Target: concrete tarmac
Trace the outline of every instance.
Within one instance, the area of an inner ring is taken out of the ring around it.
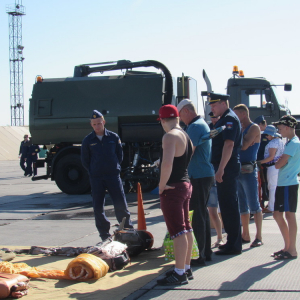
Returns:
[[[80,247],[94,245],[101,240],[95,227],[90,195],[67,195],[62,193],[52,181],[46,180],[32,182],[30,178],[24,177],[17,161],[0,161],[0,247],[5,246],[75,246]],[[193,268],[195,278],[187,285],[176,287],[163,287],[155,285],[157,278],[124,299],[130,300],[137,299],[204,299],[208,300],[229,298],[234,299],[299,299],[300,283],[299,279],[300,259],[279,261],[273,259],[270,254],[283,248],[283,240],[276,223],[270,214],[264,214],[263,229],[263,246],[256,248],[250,248],[250,244],[243,245],[243,254],[236,256],[220,256],[212,255],[212,260],[203,267]],[[144,193],[143,197],[148,231],[154,235],[154,247],[161,247],[166,230],[160,208],[158,196]],[[137,222],[137,194],[127,194],[128,206],[135,225]],[[116,227],[117,222],[114,215],[112,204],[108,195],[107,200],[106,212],[112,224],[112,232]],[[252,220],[250,226],[251,240],[255,239],[255,226]],[[215,232],[212,229],[212,241],[216,241]],[[39,175],[43,175],[43,170],[39,169]],[[297,213],[297,221],[299,222],[300,213]],[[299,250],[300,243],[298,239],[297,245]]]

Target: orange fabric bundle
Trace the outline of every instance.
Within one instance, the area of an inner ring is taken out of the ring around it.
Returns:
[[[107,263],[100,258],[93,255],[84,253],[85,254],[81,254],[70,262],[65,271],[65,275],[70,279],[82,281],[93,279],[98,279],[105,276],[110,268]]]
[[[110,267],[102,259],[91,254],[81,254],[70,262],[65,271],[61,270],[46,270],[28,266],[26,263],[14,263],[14,264],[5,261],[0,263],[0,272],[8,273],[13,274],[21,274],[28,277],[33,278],[39,278],[62,279],[67,279],[83,281],[94,279],[98,279],[106,275]]]
[[[40,278],[61,279],[68,279],[65,275],[64,271],[62,270],[45,270],[34,267],[30,267],[25,263],[15,263],[13,264],[9,262],[0,262],[0,272],[8,273],[13,274],[21,274],[28,277],[33,278]]]

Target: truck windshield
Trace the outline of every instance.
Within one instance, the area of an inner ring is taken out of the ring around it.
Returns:
[[[287,100],[284,94],[284,91],[280,90],[282,89],[277,89],[277,87],[275,86],[271,86],[271,87],[276,98],[279,106],[282,108],[285,108],[287,105]]]

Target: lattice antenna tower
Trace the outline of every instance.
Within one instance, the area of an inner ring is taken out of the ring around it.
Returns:
[[[24,126],[24,99],[23,76],[23,60],[24,62],[23,51],[24,47],[22,44],[22,18],[25,14],[25,8],[22,4],[22,0],[15,0],[15,5],[7,5],[6,10],[9,17],[9,51],[10,73],[10,97],[11,119],[11,126]]]

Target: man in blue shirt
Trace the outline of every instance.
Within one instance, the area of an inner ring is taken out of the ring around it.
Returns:
[[[120,177],[121,164],[123,157],[123,153],[120,139],[118,135],[110,131],[105,128],[105,121],[103,116],[99,111],[94,110],[90,121],[91,125],[94,130],[83,139],[81,150],[81,157],[84,168],[88,171],[92,190],[93,206],[96,226],[99,232],[101,239],[104,240],[111,236],[109,232],[110,228],[110,221],[106,218],[104,210],[105,198],[105,191],[107,190],[111,197],[113,202],[117,220],[121,223],[123,218],[126,217],[125,228],[131,228],[133,227],[131,222],[123,187],[122,181]]]
[[[255,240],[251,243],[250,247],[257,247],[263,245],[262,238],[262,222],[263,218],[258,195],[258,176],[256,166],[257,154],[260,143],[261,135],[258,125],[254,123],[250,120],[249,111],[246,105],[240,103],[233,108],[241,123],[243,131],[243,141],[240,153],[240,161],[242,166],[241,173],[238,179],[238,192],[239,208],[241,216],[242,228],[242,243],[250,243],[249,221],[250,217],[250,213],[254,215],[254,219],[256,227],[256,235]]]
[[[212,140],[212,159],[211,161],[215,170],[215,177],[217,184],[218,197],[221,214],[225,230],[227,234],[227,241],[225,245],[218,246],[220,250],[214,253],[218,255],[234,255],[241,254],[242,246],[240,219],[237,192],[237,180],[240,173],[240,168],[239,153],[242,141],[241,126],[239,119],[233,111],[229,108],[228,95],[210,93],[208,94],[209,104],[214,116],[220,116],[220,118],[214,127],[227,126],[224,130]]]
[[[191,265],[205,265],[205,260],[211,260],[211,244],[210,221],[207,206],[210,190],[214,182],[214,170],[210,161],[211,159],[211,140],[207,140],[207,141],[198,145],[202,137],[206,134],[210,132],[209,126],[207,124],[201,117],[197,115],[195,108],[191,100],[185,99],[179,103],[177,107],[180,119],[187,125],[186,131],[192,141],[194,153],[188,168],[188,172],[193,188],[190,204],[190,210],[194,211],[192,222],[192,226],[194,230],[194,234],[199,248],[199,259],[195,260],[192,260]]]

